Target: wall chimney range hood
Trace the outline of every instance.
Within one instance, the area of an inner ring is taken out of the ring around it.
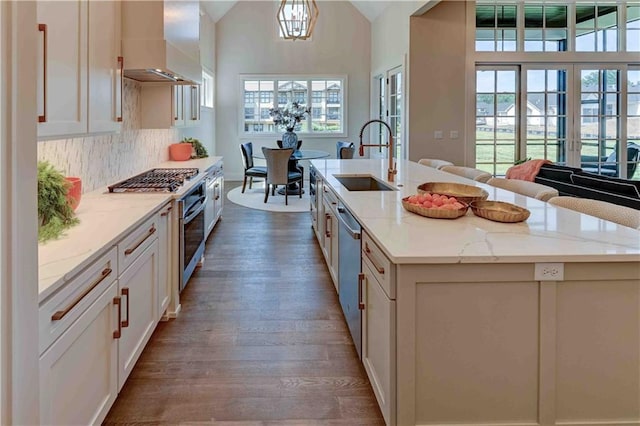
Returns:
[[[142,83],[158,83],[191,85],[201,83],[202,77],[199,48],[199,2],[179,0],[122,1],[122,47],[124,59],[124,76]]]

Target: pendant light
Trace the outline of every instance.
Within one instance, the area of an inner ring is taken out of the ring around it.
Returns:
[[[297,39],[305,40],[309,38],[312,33],[319,14],[319,11],[315,0],[282,0],[278,10],[277,17],[284,39],[299,40]]]

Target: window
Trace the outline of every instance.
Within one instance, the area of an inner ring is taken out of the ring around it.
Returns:
[[[516,27],[517,5],[484,5],[480,4],[476,6],[476,51],[516,51]]]
[[[542,1],[502,1],[480,0],[475,7],[475,51],[480,52],[505,52],[509,51],[542,52],[640,52],[640,5],[634,0],[616,2],[607,0],[595,1]]]
[[[627,52],[636,52],[640,51],[640,6],[627,6],[627,20],[626,47]]]
[[[567,51],[568,26],[567,21],[567,6],[533,5],[524,5],[524,12],[525,28],[524,51]]]
[[[243,132],[248,133],[254,133],[277,134],[283,131],[274,125],[269,113],[269,109],[274,107],[274,100],[277,100],[277,107],[285,107],[288,103],[297,102],[306,106],[311,106],[311,114],[299,126],[296,132],[300,133],[333,134],[344,134],[345,110],[344,106],[345,86],[345,78],[322,78],[304,77],[272,78],[257,77],[242,79],[244,106],[244,115]]]
[[[617,5],[598,5],[600,6],[578,4],[576,7],[576,51],[591,52],[617,51],[618,32],[617,9]]]
[[[203,70],[202,76],[201,99],[201,106],[209,108],[214,108],[214,92],[213,88],[214,84],[213,76],[207,72]]]

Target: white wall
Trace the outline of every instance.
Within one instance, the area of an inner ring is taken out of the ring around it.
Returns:
[[[215,112],[213,108],[201,108],[201,118],[199,126],[180,129],[179,134],[179,139],[181,140],[186,137],[196,138],[204,145],[210,155],[216,155],[215,132]],[[215,53],[215,24],[206,13],[200,17],[200,56],[201,64],[206,71],[215,75],[215,66],[216,62]],[[214,83],[214,97],[215,95],[215,81]]]
[[[225,157],[225,174],[228,179],[240,180],[242,176],[242,167],[239,144],[245,141],[254,141],[254,151],[262,146],[275,146],[275,137],[246,137],[240,133],[240,74],[297,74],[302,75],[345,74],[348,79],[347,107],[347,137],[311,137],[300,135],[305,148],[326,150],[334,156],[336,140],[349,140],[357,143],[360,126],[369,119],[369,99],[371,54],[370,23],[347,1],[319,2],[320,14],[311,40],[303,41],[279,40],[276,17],[278,2],[251,1],[239,1],[216,25],[216,154]]]
[[[417,10],[420,6],[424,5],[425,0],[419,1],[402,1],[386,8],[371,24],[371,44],[372,48],[371,61],[371,72],[372,76],[379,74],[403,64],[404,56],[408,53],[409,47],[409,22],[411,14]]]
[[[467,85],[466,56],[467,35],[466,22],[466,2],[458,1],[442,1],[422,16],[411,17],[410,22],[409,78],[410,93],[408,110],[410,143],[409,159],[415,161],[421,158],[437,158],[453,162],[458,165],[465,165],[466,144]],[[443,139],[434,139],[434,133],[437,129],[443,132]],[[452,130],[458,131],[458,138],[449,138]]]

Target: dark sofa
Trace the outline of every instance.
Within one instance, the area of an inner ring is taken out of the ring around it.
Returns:
[[[629,207],[640,210],[640,181],[636,181],[605,176],[587,172],[581,169],[551,164],[546,164],[541,167],[540,171],[536,177],[535,182],[555,188],[559,191],[560,195],[594,199],[608,202]]]

